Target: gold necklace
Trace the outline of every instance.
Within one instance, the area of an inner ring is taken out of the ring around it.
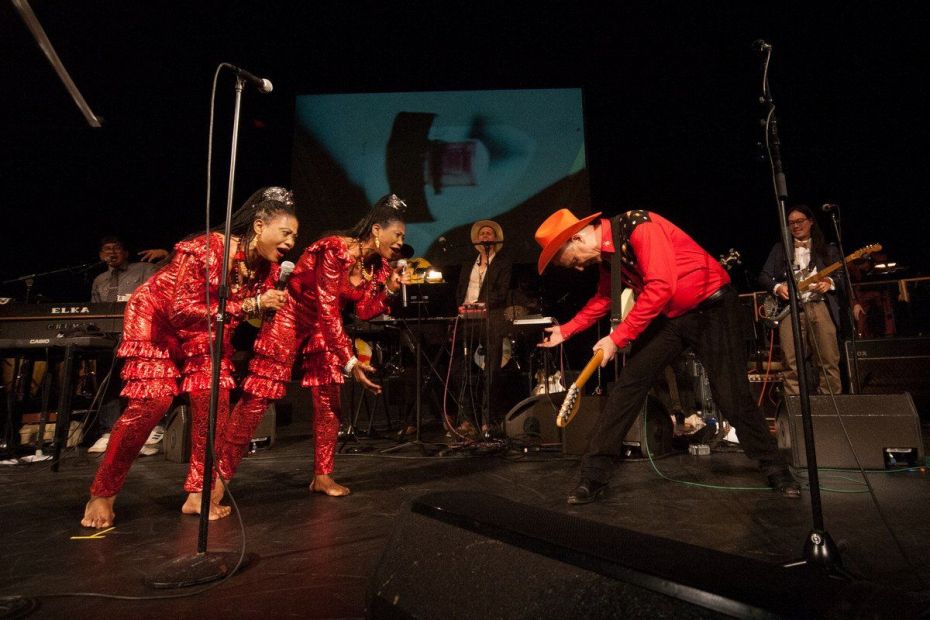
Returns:
[[[360,273],[364,280],[371,281],[374,275],[374,266],[373,264],[366,273],[364,262],[364,254],[361,242],[362,241],[358,240],[359,258],[359,269]]]

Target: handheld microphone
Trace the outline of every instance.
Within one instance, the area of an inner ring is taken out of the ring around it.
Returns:
[[[275,290],[281,291],[285,290],[289,278],[295,267],[294,263],[290,261],[283,261],[280,266],[280,271],[278,280],[275,285]]]
[[[839,205],[830,203],[824,203],[821,208],[823,212],[827,212],[838,211],[839,209]]]
[[[407,309],[408,305],[408,301],[406,285],[402,283],[401,286],[401,291],[402,307]],[[407,265],[407,261],[404,259],[399,259],[396,264],[401,270],[401,275],[404,275]]]
[[[241,68],[231,65],[226,65],[229,67],[242,79],[253,84],[260,93],[270,93],[273,89],[273,85],[268,79],[260,78],[249,72]]]

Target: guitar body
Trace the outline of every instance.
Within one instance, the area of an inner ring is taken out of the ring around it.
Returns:
[[[807,270],[801,270],[795,277],[798,292],[802,293],[807,291],[811,285],[819,283],[847,263],[857,260],[865,255],[880,251],[883,247],[879,244],[870,244],[854,252],[843,259],[834,263],[811,275]],[[777,326],[790,312],[790,305],[787,300],[783,300],[772,293],[768,293],[758,311],[760,319],[771,327]]]

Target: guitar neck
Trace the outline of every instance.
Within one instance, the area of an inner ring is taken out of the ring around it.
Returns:
[[[808,286],[819,282],[837,270],[843,263],[843,261],[838,261],[828,266],[814,274],[802,280],[798,285],[798,289],[802,291],[806,290]]]
[[[603,351],[599,348],[586,365],[574,382],[574,385],[579,389],[583,387],[587,381],[600,365],[603,358]]]

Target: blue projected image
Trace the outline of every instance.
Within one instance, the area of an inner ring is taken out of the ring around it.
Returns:
[[[296,103],[297,128],[294,155],[294,188],[312,236],[327,230],[347,228],[363,215],[370,204],[386,193],[395,193],[407,202],[407,241],[421,257],[458,247],[456,254],[467,255],[469,225],[479,219],[496,219],[503,225],[509,248],[517,260],[534,261],[532,234],[537,224],[556,208],[567,207],[580,214],[591,210],[586,167],[581,89],[512,90],[312,95],[298,96]],[[450,243],[439,248],[435,242],[442,236]]]

